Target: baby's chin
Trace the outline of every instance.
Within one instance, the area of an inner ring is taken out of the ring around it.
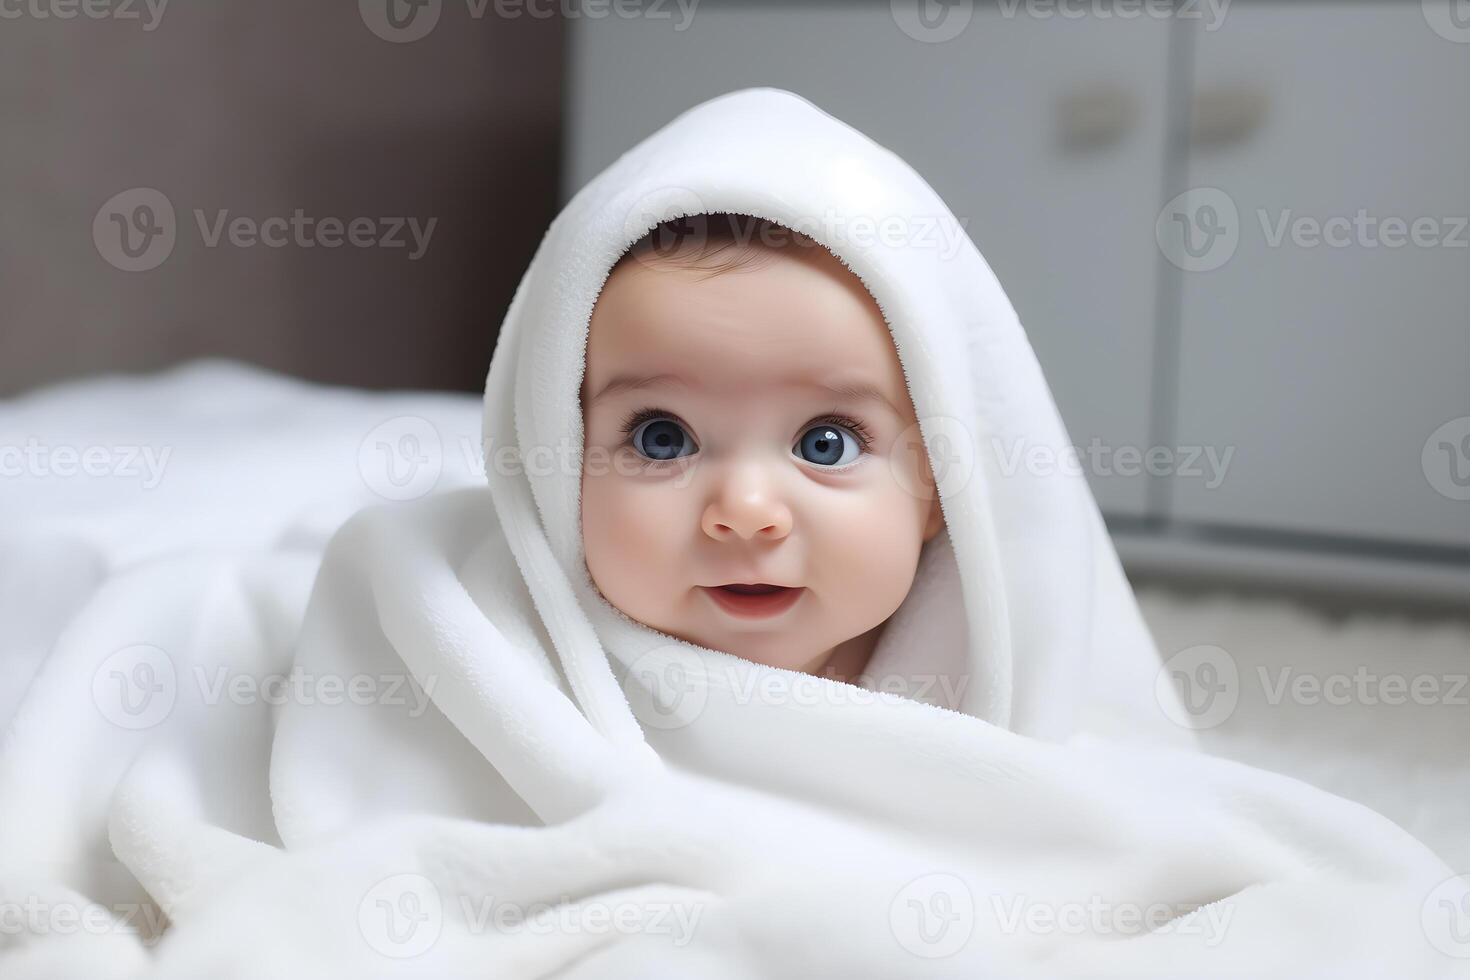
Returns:
[[[727,625],[711,621],[727,615],[709,607],[709,599],[694,590],[689,597],[689,605],[672,613],[666,609],[661,615],[649,615],[647,610],[630,611],[603,597],[626,617],[650,629],[696,646],[729,654],[740,659],[766,666],[808,673],[812,672],[825,660],[833,645],[809,637],[809,625],[800,621],[800,616],[784,617],[782,622],[743,623],[733,617]]]
[[[790,629],[773,628],[762,632],[738,632],[704,629],[697,629],[684,632],[663,631],[698,646],[726,653],[746,661],[766,666],[801,672],[812,672],[823,662],[830,647],[808,642],[800,642]]]

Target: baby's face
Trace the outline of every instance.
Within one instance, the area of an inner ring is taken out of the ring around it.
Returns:
[[[819,672],[836,646],[875,629],[896,610],[910,590],[922,544],[943,528],[942,517],[899,359],[879,310],[861,283],[822,247],[786,247],[761,256],[753,266],[713,275],[654,262],[626,261],[610,276],[592,315],[582,396],[585,430],[581,515],[587,569],[604,597],[631,618],[666,634],[759,663],[808,672]],[[732,584],[785,586],[779,594],[743,596],[721,587]]]

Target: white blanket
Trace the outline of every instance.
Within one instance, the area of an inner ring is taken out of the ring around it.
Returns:
[[[1062,451],[1068,440],[1019,322],[990,271],[934,192],[899,159],[795,96],[759,89],[705,103],[646,140],[581,191],[548,232],[503,324],[487,384],[483,444],[487,484],[416,489],[393,479],[376,490],[413,499],[357,512],[319,557],[309,534],[250,551],[134,547],[130,564],[33,534],[5,552],[3,581],[56,581],[56,602],[14,603],[19,635],[48,638],[0,748],[0,906],[25,928],[0,930],[0,976],[1112,977],[1465,975],[1467,884],[1415,840],[1374,812],[1293,781],[1194,752],[1173,677],[1161,668],[1081,475],[1006,469],[1003,454],[1018,445]],[[903,697],[753,664],[661,635],[624,617],[596,594],[581,558],[576,467],[530,467],[536,449],[582,442],[577,392],[589,313],[612,261],[651,225],[675,214],[719,210],[761,215],[814,235],[869,287],[891,326],[937,475],[948,532],[926,546],[918,579],[875,652],[870,687],[900,680]],[[932,221],[939,248],[865,232],[888,217]],[[513,447],[526,467],[495,462],[499,447]],[[427,430],[389,419],[399,436]]]

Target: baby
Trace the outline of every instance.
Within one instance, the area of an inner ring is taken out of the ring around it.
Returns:
[[[820,244],[781,225],[743,215],[703,215],[666,222],[634,245],[612,269],[592,314],[581,399],[586,431],[580,508],[587,569],[604,598],[634,620],[673,637],[770,666],[846,680],[862,675],[885,623],[911,589],[922,546],[945,526],[899,357],[879,308],[858,278]]]

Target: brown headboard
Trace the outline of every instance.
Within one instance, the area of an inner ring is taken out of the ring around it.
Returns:
[[[497,6],[430,1],[419,9],[402,0],[320,3],[279,0],[189,3],[110,4],[108,17],[43,18],[27,13],[0,30],[0,185],[6,219],[0,226],[0,396],[71,375],[152,368],[207,354],[238,358],[317,380],[366,386],[480,388],[500,318],[555,208],[560,154],[563,24],[553,17],[496,17]],[[410,41],[383,16],[388,2],[396,3],[399,25],[413,12],[439,17],[424,37]],[[172,207],[174,237],[143,234],[163,228]],[[418,258],[410,217],[428,241]],[[166,253],[160,264],[144,272],[127,269]],[[135,257],[121,250],[126,227]]]

